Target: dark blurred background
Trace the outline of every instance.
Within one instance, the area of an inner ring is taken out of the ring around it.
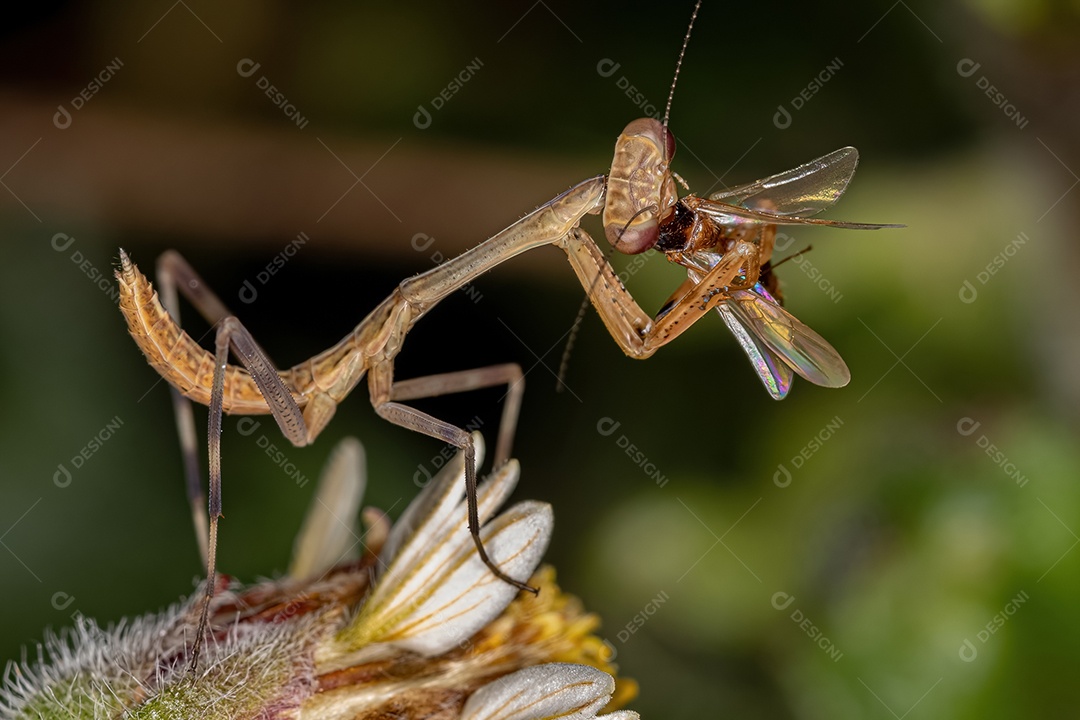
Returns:
[[[555,393],[555,371],[583,293],[559,250],[544,247],[507,263],[441,305],[411,332],[396,369],[400,378],[516,360],[529,372],[515,454],[524,468],[517,496],[551,501],[559,522],[550,553],[564,586],[600,613],[618,664],[643,685],[636,707],[647,718],[736,717],[805,718],[988,718],[1072,714],[1080,699],[1073,673],[1080,646],[1080,522],[1077,298],[1080,144],[1075,132],[1080,84],[1076,5],[1044,2],[881,2],[838,7],[833,3],[705,3],[694,31],[672,108],[677,170],[699,194],[787,169],[847,144],[860,148],[863,166],[831,218],[908,224],[906,229],[872,233],[798,229],[783,256],[813,243],[813,252],[779,269],[790,311],[837,347],[853,371],[849,387],[829,391],[799,380],[784,403],[769,400],[720,318],[710,317],[645,363],[626,359],[590,309],[569,362],[566,393]],[[163,249],[180,249],[284,368],[338,341],[402,279],[476,244],[580,180],[607,171],[614,139],[628,120],[663,109],[691,6],[578,3],[165,3],[42,2],[5,20],[0,48],[0,206],[5,258],[0,264],[0,483],[0,658],[14,658],[78,612],[107,624],[175,602],[200,576],[167,390],[130,340],[116,306],[111,271],[123,246],[147,273]],[[368,502],[399,514],[441,446],[377,419],[360,387],[311,449],[293,449],[268,419],[249,437],[225,421],[225,506],[219,566],[245,582],[282,573],[317,473],[338,438],[355,434],[368,448]],[[680,271],[657,257],[641,262],[614,257],[643,308],[653,313],[681,281]],[[422,403],[423,409],[494,436],[500,390]],[[208,328],[185,306],[185,326],[200,337]],[[258,292],[253,303],[240,300],[246,281]]]

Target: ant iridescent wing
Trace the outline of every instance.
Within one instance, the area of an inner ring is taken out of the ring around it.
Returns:
[[[843,387],[850,381],[850,372],[837,351],[823,338],[785,310],[759,281],[751,290],[732,290],[716,309],[748,358],[771,398],[781,400],[789,393],[795,373],[817,385],[827,387]],[[679,299],[701,281],[700,269],[689,270],[689,278],[668,300],[657,315],[657,319],[663,317]]]
[[[751,290],[735,290],[717,309],[749,357],[767,390],[774,399],[782,399],[790,388],[793,371],[811,382],[822,387],[844,387],[850,380],[850,371],[838,353],[826,340],[781,307],[759,282]],[[744,337],[751,339],[750,346],[744,341]]]
[[[747,355],[770,396],[778,400],[788,395],[795,373],[816,384],[827,387],[843,387],[850,379],[850,373],[842,358],[828,342],[781,307],[760,282],[748,290],[734,290],[716,309]],[[858,164],[858,151],[852,147],[845,147],[793,169],[748,184],[712,194],[706,199],[694,198],[691,207],[722,226],[733,228],[751,226],[805,224],[855,229],[877,229],[896,225],[854,223],[809,218],[834,204],[847,188]],[[688,269],[689,287],[680,288],[673,298],[679,297],[699,282],[704,273],[719,261],[720,255],[707,251],[692,252],[678,260]]]
[[[770,396],[776,400],[783,400],[790,390],[794,377],[794,372],[778,354],[770,349],[758,335],[748,329],[749,322],[745,324],[736,313],[736,304],[725,302],[718,305],[716,309],[750,360],[752,365]]]
[[[809,224],[854,229],[876,229],[902,226],[887,224],[854,223],[810,218],[834,204],[846,189],[858,165],[858,151],[852,147],[845,147],[792,169],[751,183],[712,194],[706,199],[698,199],[693,208],[723,226]]]
[[[751,183],[712,194],[707,199],[743,208],[799,217],[815,215],[834,204],[847,188],[858,164],[858,151],[852,147],[845,147],[793,169],[764,178]]]

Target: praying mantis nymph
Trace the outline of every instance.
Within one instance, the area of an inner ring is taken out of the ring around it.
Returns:
[[[451,444],[465,452],[469,527],[481,558],[497,577],[524,590],[536,591],[506,574],[489,558],[480,539],[477,515],[475,451],[469,432],[409,406],[411,400],[495,386],[508,386],[493,459],[496,467],[508,460],[524,387],[520,367],[509,364],[403,380],[394,378],[394,362],[410,329],[445,297],[508,259],[546,244],[561,248],[612,337],[630,358],[646,359],[714,308],[723,316],[773,397],[785,396],[795,372],[818,385],[845,386],[850,376],[842,359],[828,343],[782,308],[770,292],[771,256],[777,226],[810,224],[859,229],[890,227],[809,218],[833,204],[848,185],[858,161],[855,148],[844,148],[793,170],[705,197],[678,197],[670,165],[676,149],[665,115],[664,122],[649,117],[632,121],[618,137],[610,172],[581,182],[467,252],[403,282],[335,346],[287,370],[279,371],[240,321],[223,304],[179,254],[167,251],[157,262],[158,294],[124,251],[120,250],[120,305],[131,333],[152,366],[171,384],[187,469],[188,492],[200,537],[206,537],[207,603],[213,592],[218,520],[221,514],[220,441],[222,414],[272,414],[285,436],[297,447],[312,444],[333,416],[337,405],[366,377],[370,399],[377,414],[395,424]],[[644,311],[624,287],[600,248],[579,224],[586,215],[602,213],[605,238],[618,252],[634,254],[656,249],[688,270],[688,278],[654,318]],[[209,518],[204,513],[204,502],[198,473],[190,399],[209,406]],[[178,290],[217,329],[214,352],[203,348],[179,327]],[[205,629],[205,611],[195,642],[200,643]],[[230,350],[241,364],[229,364]]]

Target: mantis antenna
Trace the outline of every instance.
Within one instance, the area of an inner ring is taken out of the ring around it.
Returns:
[[[675,89],[683,60],[689,41],[692,29],[700,8],[701,0],[698,0],[694,8],[686,34],[684,38],[684,42],[678,57],[673,79],[669,94],[664,117],[663,124],[666,129],[668,122]]]
[[[570,356],[580,328],[590,302],[588,292],[581,304],[577,315],[569,333],[566,345],[560,361],[556,385],[556,392],[561,392],[565,386],[565,378],[569,363]],[[663,121],[663,126],[667,127],[675,89],[693,26],[698,14],[702,0],[697,0],[684,39],[677,61],[672,83],[670,88]]]

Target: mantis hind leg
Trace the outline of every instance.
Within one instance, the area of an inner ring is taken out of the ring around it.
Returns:
[[[209,324],[218,326],[233,314],[187,261],[177,251],[169,250],[158,257],[156,272],[158,293],[163,305],[175,321],[180,324],[179,295],[183,296]],[[207,500],[201,480],[192,402],[170,384],[170,389],[181,447],[185,476],[185,484],[205,570],[208,562],[208,538]],[[239,335],[248,355],[256,359],[247,361],[237,352],[239,358],[255,379],[284,434],[296,445],[306,445],[303,419],[298,420],[299,410],[293,401],[291,408],[283,401],[272,402],[267,389],[277,397],[287,393],[266,353],[254,340],[245,328],[237,322],[230,334]]]
[[[163,305],[179,326],[180,322],[179,290],[206,321],[214,325],[232,314],[179,253],[169,249],[158,258],[156,273],[158,293]],[[170,392],[180,443],[184,469],[186,490],[204,568],[208,566],[208,533],[207,500],[203,489],[197,445],[192,402],[183,396],[174,386],[170,385]]]
[[[218,522],[222,515],[221,486],[221,438],[225,376],[230,348],[252,376],[283,433],[294,445],[302,446],[308,443],[307,430],[301,411],[270,360],[236,317],[228,316],[218,324],[215,345],[215,364],[209,409],[208,433],[209,439],[209,533],[207,561],[207,579],[202,610],[192,650],[189,668],[193,674],[197,668],[198,659],[208,620],[210,606],[214,592],[216,572],[216,543]]]
[[[225,377],[230,349],[252,376],[283,433],[294,445],[301,446],[308,444],[308,433],[301,411],[270,359],[249,332],[178,253],[170,250],[159,258],[157,272],[160,296],[167,311],[179,323],[178,292],[191,302],[207,321],[216,325],[215,364],[209,409],[208,438],[209,466],[209,496],[204,498],[202,492],[191,402],[172,387],[171,391],[184,462],[186,486],[207,574],[204,599],[191,656],[190,669],[194,672],[205,633],[216,577],[216,546],[218,522],[221,516],[221,438]]]

